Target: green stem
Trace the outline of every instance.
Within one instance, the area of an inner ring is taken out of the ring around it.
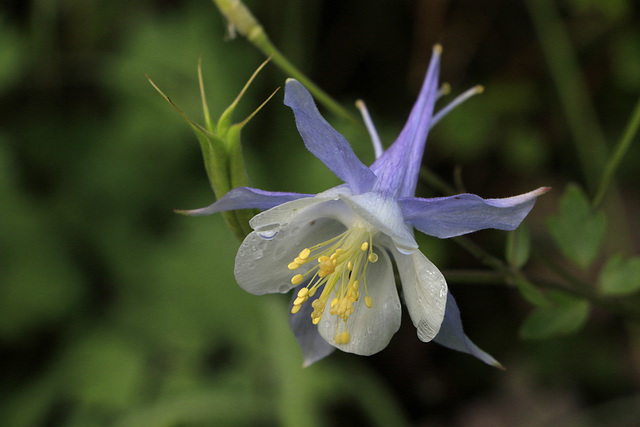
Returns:
[[[609,185],[612,180],[616,170],[629,148],[640,127],[640,98],[636,104],[636,105],[623,135],[614,152],[608,161],[601,178],[597,193],[593,200],[593,206],[594,210],[598,208],[602,200]]]
[[[212,0],[228,21],[241,35],[245,36],[248,40],[268,57],[287,74],[301,82],[314,96],[316,100],[337,115],[354,123],[361,124],[358,120],[325,92],[321,89],[293,65],[273,44],[270,40],[264,29],[246,6],[239,0]]]
[[[606,143],[593,106],[588,94],[587,85],[580,70],[576,56],[568,35],[553,0],[528,0],[526,4],[538,36],[553,79],[559,94],[560,100],[569,125],[588,188],[594,192],[598,179],[604,167],[604,160],[607,156],[607,150]]]
[[[529,277],[520,270],[509,267],[505,262],[490,254],[466,237],[457,237],[453,240],[477,258],[484,264],[490,267],[495,271],[459,271],[455,270],[443,272],[448,281],[462,283],[481,283],[485,284],[500,283],[511,286],[518,280],[526,280],[533,285],[540,288],[560,290],[585,299],[594,305],[632,320],[640,320],[640,307],[636,302],[626,299],[605,297],[598,295],[593,286],[574,277],[548,258],[543,255],[538,258],[547,265],[560,276],[561,281],[552,281],[545,279],[536,279]]]
[[[448,183],[426,167],[421,167],[419,174],[420,179],[424,181],[428,185],[432,188],[446,195],[452,195],[457,194],[456,189],[450,185]]]
[[[464,236],[460,236],[451,239],[458,244],[479,260],[484,264],[501,273],[509,273],[515,271],[500,259],[490,254],[479,246],[469,238]]]
[[[608,311],[636,321],[640,320],[640,307],[635,300],[628,298],[619,298],[602,296],[597,293],[596,289],[596,285],[582,281],[571,274],[542,251],[536,251],[537,258],[557,274],[561,277],[562,282],[552,281],[545,279],[533,281],[536,285],[551,289],[556,289],[576,295],[585,299],[591,303]]]

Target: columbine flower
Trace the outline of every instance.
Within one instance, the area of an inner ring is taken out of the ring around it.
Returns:
[[[512,230],[518,226],[534,205],[536,198],[548,189],[542,188],[517,196],[500,199],[486,199],[470,194],[428,199],[414,197],[423,152],[430,127],[459,102],[434,115],[434,104],[439,95],[438,80],[441,47],[436,45],[422,89],[405,126],[396,141],[368,168],[357,158],[346,140],[320,114],[309,92],[297,80],[287,79],[284,103],[293,110],[297,126],[307,148],[345,183],[316,195],[264,191],[246,187],[236,188],[209,207],[187,212],[192,215],[204,215],[227,210],[255,208],[264,210],[249,222],[254,231],[246,237],[236,256],[235,275],[238,284],[248,292],[258,295],[296,290],[292,301],[290,323],[303,351],[306,366],[324,357],[336,348],[361,355],[371,355],[385,348],[400,325],[401,306],[394,278],[392,260],[397,264],[405,303],[421,341],[433,340],[452,349],[469,353],[490,364],[500,366],[495,360],[472,343],[463,331],[457,306],[440,271],[419,251],[413,232],[414,228],[428,235],[447,238],[489,228]]]

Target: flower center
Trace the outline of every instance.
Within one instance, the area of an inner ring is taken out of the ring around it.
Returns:
[[[329,312],[345,322],[341,329],[339,321],[336,325],[335,344],[347,344],[350,338],[347,328],[347,320],[354,311],[353,305],[360,299],[360,289],[364,287],[365,295],[365,305],[370,309],[373,302],[367,291],[366,272],[368,264],[377,262],[378,256],[373,250],[373,233],[365,228],[356,225],[343,233],[315,246],[303,249],[298,255],[287,267],[291,270],[295,270],[306,263],[315,261],[316,265],[303,274],[296,274],[291,280],[292,285],[298,285],[308,279],[308,284],[299,291],[291,310],[295,315],[300,309],[302,304],[312,297],[320,287],[324,286],[321,295],[311,304],[314,310],[311,315],[312,323],[316,325],[320,322],[329,298],[332,297]]]

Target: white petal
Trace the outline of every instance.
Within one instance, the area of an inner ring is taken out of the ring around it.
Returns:
[[[341,194],[352,194],[346,185],[341,185],[325,191],[313,197],[299,199],[284,203],[258,214],[251,219],[250,224],[251,227],[262,234],[269,234],[295,220],[301,215],[336,219],[348,225],[352,221],[353,215],[344,203],[338,199]]]
[[[413,235],[413,228],[405,222],[400,206],[395,199],[387,198],[377,193],[370,192],[354,196],[340,195],[340,198],[359,216],[375,228],[390,237],[399,251],[403,253],[413,253],[418,247]]]
[[[286,292],[295,286],[291,284],[291,278],[298,273],[302,274],[312,267],[310,262],[293,271],[288,269],[288,264],[305,248],[324,241],[342,232],[345,228],[340,222],[329,219],[316,219],[302,214],[296,221],[275,230],[273,234],[266,238],[258,232],[252,232],[244,240],[237,253],[234,272],[238,284],[248,292],[258,295],[269,293]]]
[[[281,227],[295,220],[298,215],[308,208],[328,200],[327,198],[320,198],[316,196],[314,197],[300,199],[284,203],[254,216],[250,221],[250,226],[257,231],[264,231]]]
[[[447,297],[447,284],[444,277],[434,264],[429,261],[419,250],[409,255],[405,255],[392,251],[400,274],[406,305],[413,323],[416,328],[420,340],[426,342],[432,340],[438,333],[445,313]]]
[[[401,306],[395,284],[392,265],[388,254],[384,251],[375,251],[379,256],[377,263],[370,263],[367,268],[367,288],[373,303],[372,308],[366,307],[364,283],[360,283],[360,299],[354,303],[354,312],[347,320],[347,330],[351,336],[347,344],[335,344],[335,338],[337,327],[341,333],[344,329],[345,322],[329,312],[332,297],[330,297],[321,320],[318,326],[320,334],[327,342],[343,351],[363,355],[369,355],[379,352],[387,346],[393,335],[400,328],[401,318]]]

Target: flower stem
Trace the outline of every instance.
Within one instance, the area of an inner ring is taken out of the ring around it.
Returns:
[[[599,177],[604,167],[604,160],[607,156],[606,143],[591,100],[588,95],[587,85],[581,72],[576,55],[553,0],[527,0],[526,4],[537,33],[553,79],[558,91],[561,103],[569,125],[583,171],[585,180],[590,191],[594,191]]]
[[[525,280],[539,288],[560,290],[582,298],[597,306],[631,320],[640,320],[640,306],[636,303],[626,300],[601,296],[594,290],[595,286],[577,279],[549,258],[543,255],[539,255],[539,259],[550,267],[560,277],[560,281],[540,280],[529,277],[520,270],[511,267],[500,259],[490,254],[467,237],[457,237],[452,239],[484,264],[492,268],[494,272],[464,271],[447,271],[445,275],[448,280],[463,283],[501,283],[511,286],[518,280]]]
[[[277,49],[271,41],[261,25],[251,12],[241,0],[213,0],[214,3],[226,18],[230,26],[244,36],[256,47],[268,57],[285,73],[301,82],[314,96],[316,100],[321,103],[335,114],[355,124],[361,124],[356,118],[325,92],[321,89],[299,70]]]
[[[634,110],[621,139],[618,144],[614,152],[609,159],[603,172],[599,185],[598,190],[594,198],[592,203],[594,210],[598,208],[613,177],[616,170],[631,144],[640,127],[640,98],[635,106]]]
[[[422,166],[419,172],[419,178],[432,188],[438,191],[447,196],[457,194],[456,190],[444,180],[437,175],[432,171],[426,167]]]

